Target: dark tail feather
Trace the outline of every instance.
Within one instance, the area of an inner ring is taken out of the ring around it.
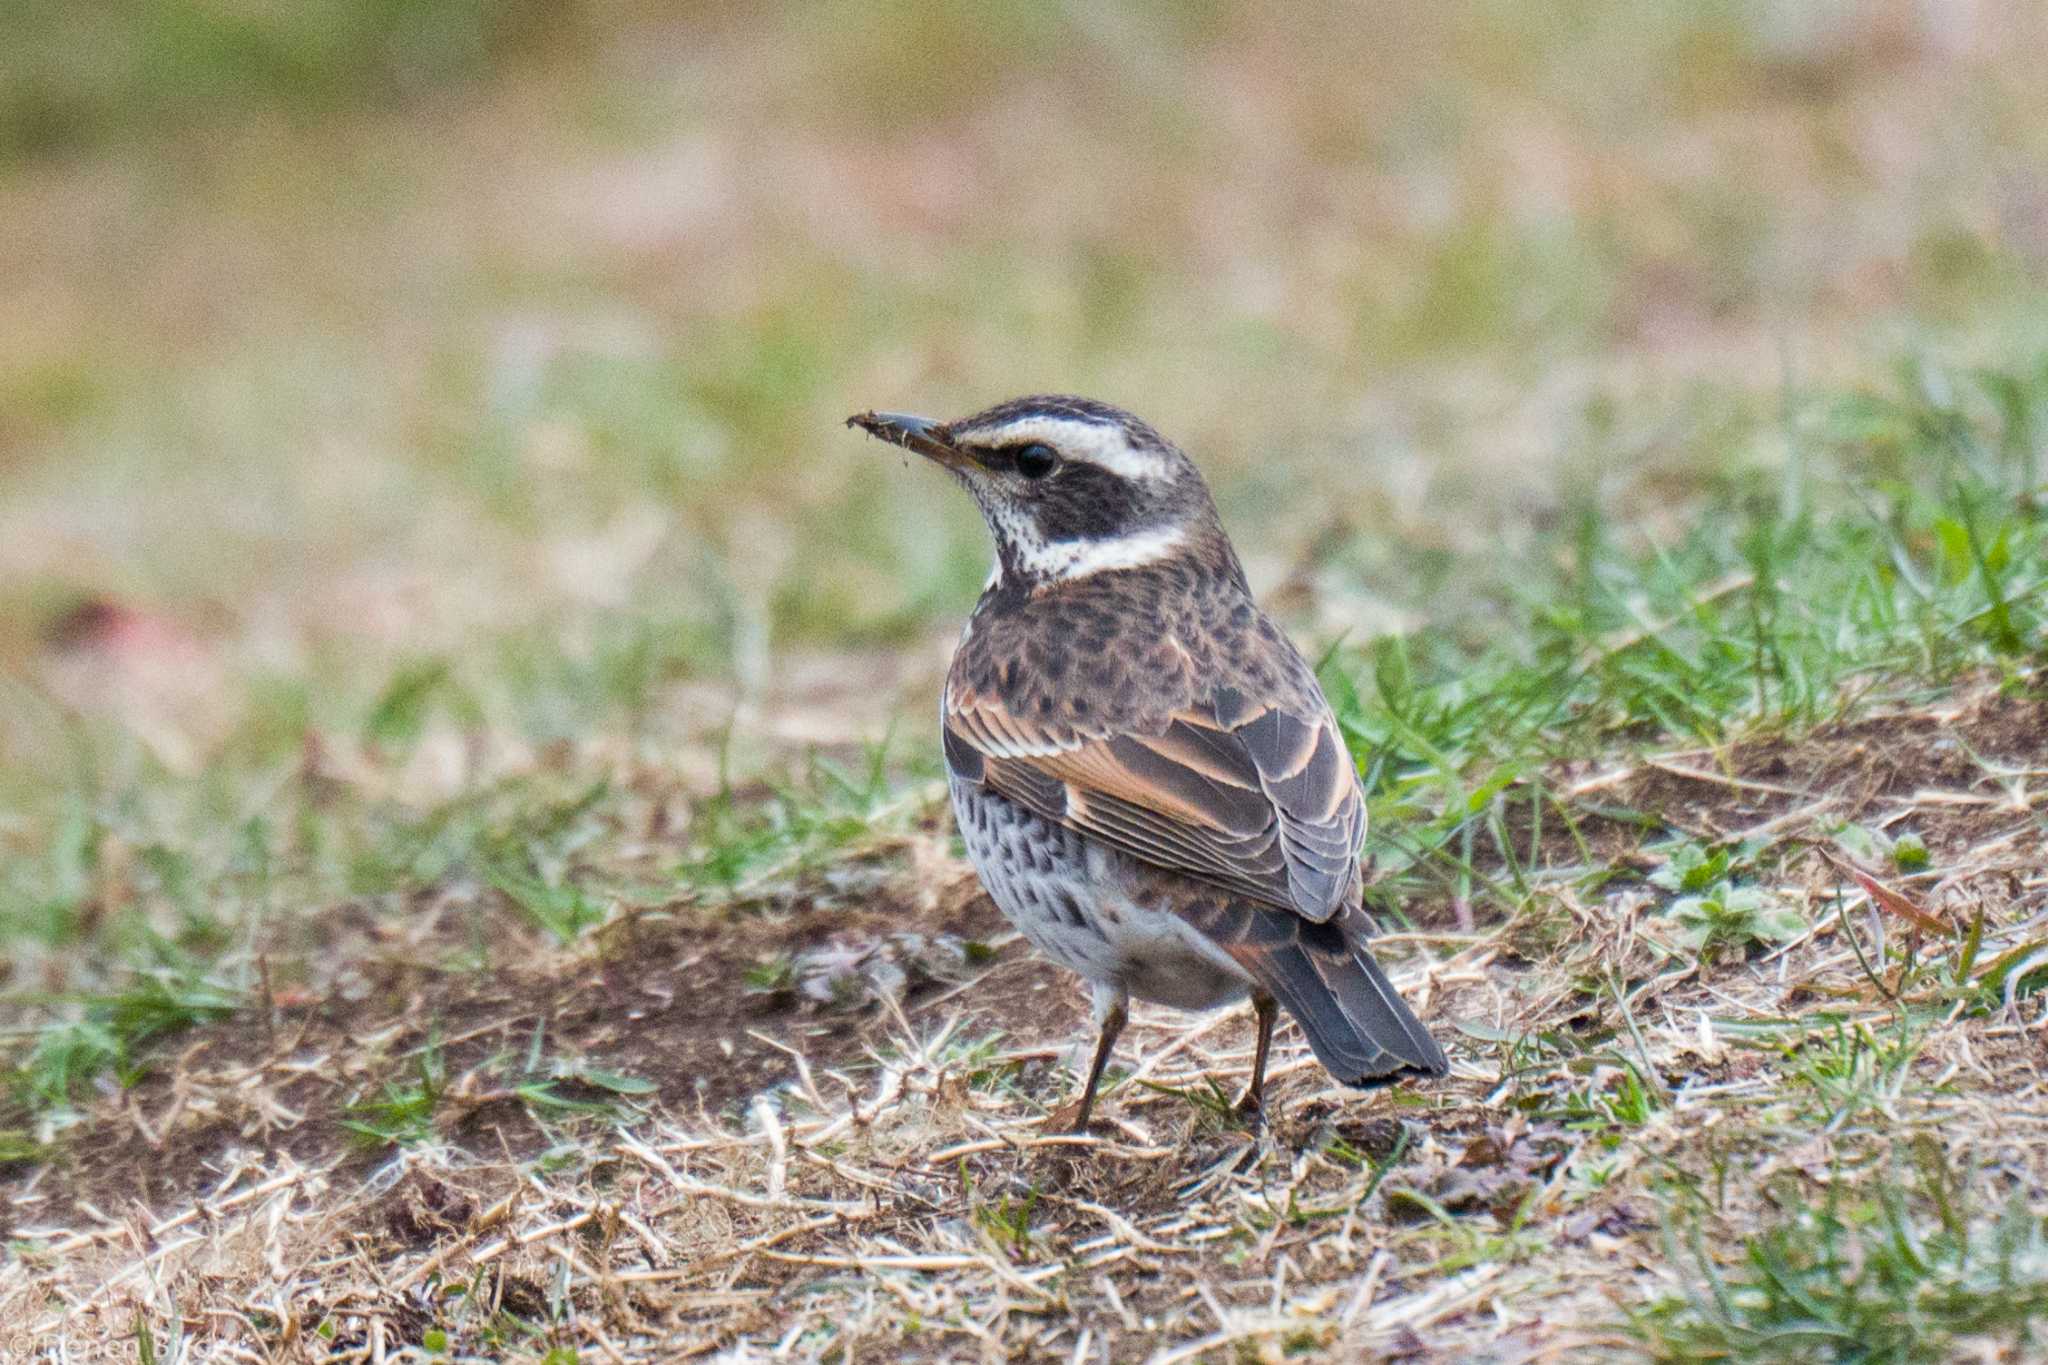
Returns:
[[[1207,924],[1200,924],[1299,1022],[1317,1058],[1339,1081],[1366,1088],[1388,1083],[1407,1075],[1440,1076],[1449,1072],[1449,1059],[1393,987],[1344,914],[1332,922],[1317,924],[1289,915],[1291,934],[1272,934],[1277,912],[1238,906],[1236,915],[1225,915],[1239,932],[1218,934]]]
[[[1343,984],[1324,977],[1352,1025],[1382,1048],[1384,1057],[1399,1060],[1396,1069],[1383,1075],[1389,1080],[1408,1072],[1434,1077],[1448,1074],[1450,1064],[1440,1045],[1411,1011],[1364,944],[1351,944],[1343,965]],[[1353,994],[1350,982],[1361,977],[1370,993]]]

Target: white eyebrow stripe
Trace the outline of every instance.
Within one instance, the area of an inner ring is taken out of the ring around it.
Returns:
[[[1185,544],[1186,528],[1178,525],[1137,532],[1114,540],[1069,540],[1034,544],[1021,542],[1016,548],[1021,566],[1031,577],[1054,581],[1071,581],[1098,573],[1145,566],[1168,558]]]
[[[1164,478],[1170,471],[1165,457],[1157,452],[1133,448],[1120,425],[1047,415],[1039,415],[984,428],[970,428],[954,435],[971,442],[997,441],[1004,445],[1045,442],[1064,454],[1091,462],[1129,480]]]

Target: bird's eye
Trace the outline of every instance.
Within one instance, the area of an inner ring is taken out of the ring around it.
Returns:
[[[1038,479],[1050,474],[1057,464],[1057,453],[1048,445],[1041,443],[1030,443],[1016,449],[1013,457],[1016,470],[1022,476],[1028,479]]]

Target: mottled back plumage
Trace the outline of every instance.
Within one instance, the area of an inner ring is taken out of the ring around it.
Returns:
[[[1321,922],[1356,895],[1356,868],[1366,820],[1352,762],[1309,668],[1247,595],[1233,557],[1208,563],[1189,557],[1087,579],[1041,594],[989,590],[952,664],[947,687],[945,744],[949,765],[1051,819],[1102,838],[1125,852]]]
[[[941,731],[954,802],[969,853],[998,904],[1041,950],[1094,982],[1104,1035],[1082,1103],[1082,1120],[1130,993],[1197,1008],[1251,992],[1262,1022],[1251,1100],[1256,1102],[1275,996],[1303,1026],[1318,1057],[1345,1082],[1367,1085],[1406,1073],[1442,1074],[1448,1062],[1364,949],[1372,928],[1359,906],[1358,862],[1366,816],[1355,768],[1311,668],[1256,604],[1201,477],[1187,457],[1137,418],[1091,400],[1042,396],[1015,400],[951,424],[870,412],[851,422],[943,464],[975,495],[997,541],[997,571],[975,610],[948,674]]]

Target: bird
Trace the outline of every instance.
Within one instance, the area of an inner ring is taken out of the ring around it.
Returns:
[[[1366,946],[1376,930],[1362,905],[1366,809],[1358,771],[1312,668],[1258,604],[1197,465],[1149,424],[1110,404],[1063,394],[1013,398],[953,422],[869,409],[846,423],[948,470],[976,501],[995,543],[995,564],[952,657],[942,694],[940,735],[952,809],[967,855],[994,904],[1040,953],[1090,984],[1097,1043],[1079,1098],[1049,1114],[1047,1125],[1083,1134],[1132,998],[1204,1011],[1250,998],[1257,1030],[1250,1080],[1235,1109],[1262,1122],[1266,1065],[1279,1008],[1298,1022],[1316,1058],[1339,1081],[1358,1088],[1448,1073],[1447,1056],[1392,985]]]

